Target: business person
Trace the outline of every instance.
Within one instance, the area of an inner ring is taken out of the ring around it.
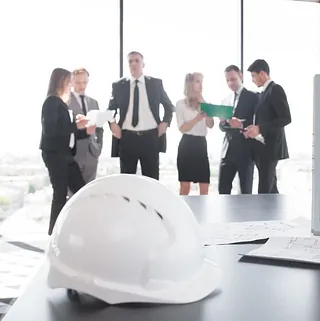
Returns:
[[[75,120],[67,104],[70,98],[71,84],[71,72],[61,68],[55,68],[51,74],[47,96],[42,107],[41,117],[42,129],[40,147],[42,151],[42,157],[48,171],[53,190],[53,194],[48,234],[51,235],[54,226],[60,212],[66,202],[68,187],[74,194],[83,187],[85,183],[79,168],[73,157],[75,153],[77,139],[82,139],[88,136],[85,128],[87,123],[84,115],[78,115]],[[89,134],[92,128],[88,128]]]
[[[202,94],[203,74],[197,73],[188,73],[185,78],[184,93],[185,98],[178,101],[176,105],[176,114],[178,126],[180,131],[183,135],[180,141],[178,148],[177,163],[180,186],[180,195],[189,195],[191,182],[195,183],[199,183],[200,195],[208,195],[210,180],[210,169],[207,150],[207,144],[206,137],[208,129],[214,127],[214,122],[213,118],[208,116],[200,111],[200,103],[204,101]]]
[[[103,128],[95,128],[94,132],[86,138],[78,141],[77,142],[75,159],[78,164],[85,182],[88,183],[96,178],[98,162],[101,152],[103,144]],[[73,70],[72,77],[73,91],[70,98],[69,107],[73,112],[74,116],[80,114],[87,115],[87,112],[91,110],[99,110],[99,106],[97,101],[86,94],[86,90],[89,80],[89,72],[83,68]]]
[[[254,155],[259,174],[259,178],[258,193],[274,193],[276,173],[276,167],[279,160],[290,158],[289,156],[284,127],[291,123],[291,115],[287,97],[284,90],[280,85],[275,83],[270,77],[270,69],[268,63],[262,59],[258,59],[251,64],[248,70],[251,74],[253,82],[259,87],[263,87],[255,113],[254,124],[249,126],[244,133],[245,137],[253,139]]]
[[[244,128],[253,124],[253,118],[256,106],[258,102],[258,98],[257,94],[250,91],[245,88],[242,83],[242,74],[239,68],[234,65],[230,65],[225,70],[225,76],[228,87],[231,89],[232,93],[222,101],[224,105],[230,105],[234,107],[234,117],[229,120],[224,120],[220,121],[219,127],[225,134],[223,141],[220,166],[218,189],[220,194],[231,194],[233,181],[238,172],[240,184],[240,189],[242,194],[252,194],[254,164],[252,156],[252,141],[245,139],[242,133]]]
[[[144,58],[141,53],[133,51],[128,54],[128,59],[131,76],[130,78],[123,78],[112,84],[112,95],[108,109],[120,114],[119,123],[113,122],[109,124],[114,137],[112,145],[112,157],[120,157],[120,163],[121,173],[135,174],[137,170],[137,163],[140,162],[143,175],[159,180],[159,152],[166,152],[166,131],[171,122],[174,108],[163,86],[162,80],[155,78],[143,75],[144,62]],[[164,109],[164,116],[162,120],[160,118],[159,109],[160,103]]]

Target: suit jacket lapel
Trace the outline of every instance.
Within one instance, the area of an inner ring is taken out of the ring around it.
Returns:
[[[147,96],[150,108],[152,109],[151,106],[150,99],[152,96],[152,84],[150,80],[151,80],[151,78],[146,76],[144,77],[145,79],[145,81]]]
[[[236,114],[237,116],[238,112],[242,109],[243,102],[242,104],[243,101],[243,98],[246,94],[246,90],[247,89],[243,88],[239,96],[237,105],[235,107],[234,112],[234,116],[237,117]]]
[[[86,95],[87,110],[88,111],[97,109],[94,107],[96,107],[93,99],[87,96]]]
[[[257,113],[258,109],[263,105],[265,97],[265,91],[264,91],[260,93],[258,93],[258,103],[255,109],[255,113]]]
[[[123,115],[125,117],[127,113],[129,105],[130,99],[130,78],[126,78],[121,81],[122,86],[122,90],[121,91],[123,95],[122,105]],[[121,109],[120,112],[121,114]]]
[[[265,90],[260,93],[259,94],[259,100],[258,104],[256,108],[256,111],[263,105],[265,98],[268,93],[269,90],[271,89],[272,85],[273,82],[270,82],[270,83]]]

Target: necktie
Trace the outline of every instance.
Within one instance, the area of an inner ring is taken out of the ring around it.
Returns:
[[[136,127],[139,121],[139,93],[138,80],[135,80],[134,94],[133,105],[132,125],[134,127]]]
[[[236,106],[235,107],[236,103],[236,102],[238,94],[235,92],[234,95],[233,107],[235,108]]]
[[[81,101],[81,103],[83,115],[87,115],[87,112],[85,104],[85,95],[80,95]]]

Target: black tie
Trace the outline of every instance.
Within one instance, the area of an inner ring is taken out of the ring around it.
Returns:
[[[238,94],[235,92],[234,96],[233,107],[235,108],[237,98]]]
[[[87,112],[85,104],[85,95],[80,95],[82,108],[83,114],[83,115],[87,115]]]
[[[132,125],[134,127],[136,127],[138,123],[139,119],[139,93],[138,80],[135,80],[134,94],[133,105]]]

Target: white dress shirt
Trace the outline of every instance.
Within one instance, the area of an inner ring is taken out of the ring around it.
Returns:
[[[176,104],[176,115],[178,127],[180,128],[183,124],[188,122],[195,118],[198,114],[200,112],[188,106],[185,100],[186,99],[180,99]],[[195,126],[185,133],[190,135],[197,136],[206,136],[208,131],[205,119],[200,120]]]
[[[272,81],[271,79],[270,79],[266,81],[263,86],[262,92],[264,92]]]
[[[138,83],[137,85],[139,89],[139,120],[137,126],[133,127],[132,124],[133,109],[134,93],[134,89],[136,85],[136,78],[131,77],[130,82],[130,96],[128,110],[123,124],[122,129],[134,131],[143,131],[157,128],[157,123],[151,111],[148,99],[146,88],[145,79],[144,75],[142,75],[137,79]]]
[[[71,148],[73,148],[75,144],[75,137],[74,133],[71,133],[70,137],[69,146]],[[69,113],[70,121],[73,122],[73,114],[72,110],[69,109],[68,111]]]

